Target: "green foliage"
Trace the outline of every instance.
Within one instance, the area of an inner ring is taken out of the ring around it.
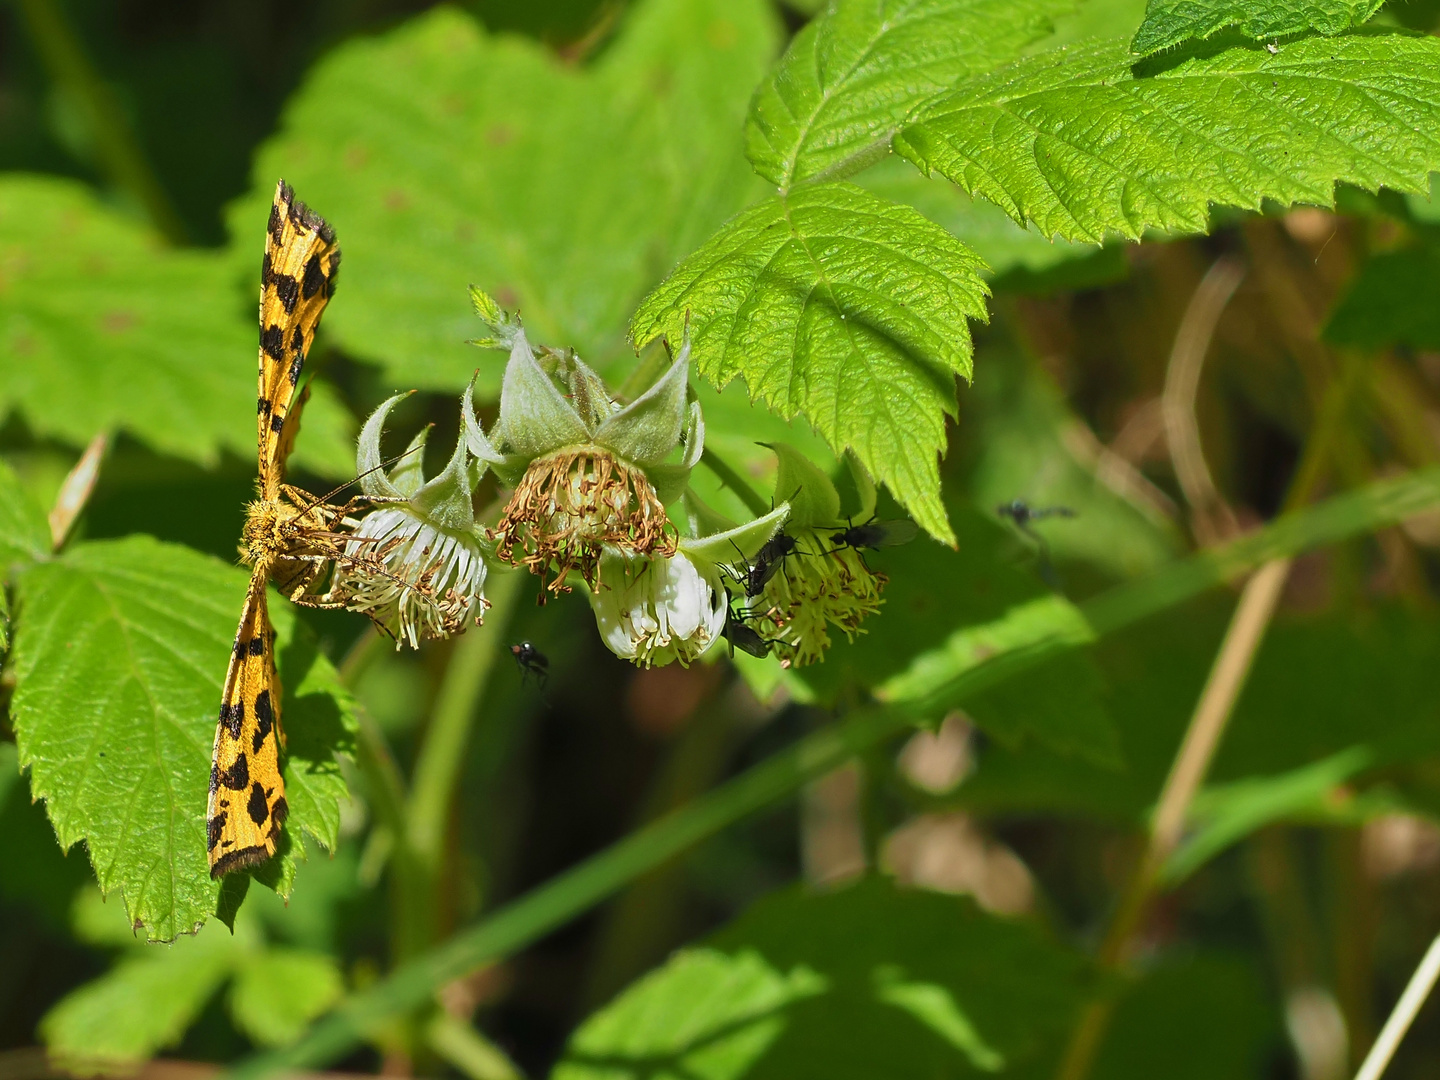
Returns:
[[[1363,23],[1377,12],[1386,0],[1209,0],[1150,0],[1144,21],[1131,43],[1132,52],[1143,55],[1167,48],[1192,38],[1207,38],[1226,27],[1234,27],[1243,35],[1254,40],[1282,37],[1311,31],[1333,36]]]
[[[139,537],[76,545],[55,561],[31,567],[20,583],[21,616],[13,652],[17,686],[11,708],[22,764],[30,769],[32,794],[42,799],[64,849],[83,839],[102,889],[120,888],[131,920],[153,939],[169,940],[198,928],[220,902],[220,884],[210,880],[205,852],[205,803],[218,700],[246,584],[245,574],[187,549]],[[338,801],[346,792],[334,755],[350,752],[353,714],[348,695],[310,637],[299,630],[289,609],[272,600],[289,740],[285,771],[289,808],[286,852],[269,883],[286,892],[306,831],[333,850],[339,823]]]
[[[0,178],[0,258],[6,302],[0,309],[0,349],[17,361],[0,367],[0,411],[17,410],[37,433],[82,446],[99,431],[121,431],[162,452],[213,466],[222,449],[250,459],[255,444],[254,365],[256,333],[253,301],[262,236],[259,226],[252,233],[243,292],[225,258],[209,252],[168,250],[154,234],[110,210],[76,181],[13,175]],[[312,429],[296,459],[329,472],[345,439],[338,400],[324,395],[306,413]]]
[[[765,200],[731,220],[643,302],[632,320],[632,337],[641,346],[663,334],[679,341],[689,314],[694,355],[701,373],[721,387],[741,375],[751,393],[786,418],[802,412],[836,450],[853,449],[872,475],[885,482],[920,524],[941,540],[954,542],[940,502],[937,457],[945,441],[944,418],[955,411],[954,375],[970,376],[969,318],[985,319],[979,260],[967,247],[913,210],[885,202],[851,184],[814,185]]]
[[[1420,348],[1440,348],[1440,308],[1434,303],[1434,284],[1440,276],[1440,250],[1426,246],[1381,254],[1367,261],[1326,324],[1324,332],[1326,339],[1336,344],[1371,348],[1399,344]]]
[[[913,206],[927,218],[951,232],[979,255],[988,267],[987,276],[993,279],[1017,270],[1039,272],[1095,256],[1100,249],[1091,244],[1049,239],[1032,226],[1020,227],[994,203],[972,198],[949,181],[925,178],[898,157],[893,155],[867,170],[855,182],[880,197]]]
[[[230,1010],[238,1026],[259,1045],[282,1045],[294,1041],[316,1017],[329,1009],[343,994],[343,980],[334,959],[328,955],[297,950],[270,948],[240,959],[230,994]]]
[[[758,186],[739,154],[745,103],[777,46],[774,16],[761,0],[659,0],[635,7],[601,57],[583,69],[565,64],[535,43],[484,32],[468,15],[444,6],[384,36],[349,42],[321,61],[287,107],[282,132],[260,150],[254,169],[255,187],[228,215],[239,263],[252,266],[276,176],[282,176],[337,228],[345,259],[340,295],[326,316],[326,328],[353,355],[383,364],[387,383],[459,390],[479,366],[481,393],[497,391],[502,364],[464,345],[478,333],[465,288],[473,281],[521,313],[533,340],[571,345],[603,373],[624,355],[624,321],[638,298],[671,266],[754,194]]]
[[[1132,71],[1133,58],[1121,43],[1101,43],[1033,57],[991,74],[977,77],[925,105],[895,138],[895,149],[926,173],[941,173],[968,191],[989,198],[1018,221],[1033,220],[1045,234],[1097,242],[1114,233],[1133,239],[1154,228],[1178,233],[1205,231],[1211,204],[1258,209],[1264,199],[1332,206],[1336,181],[1373,190],[1382,184],[1404,192],[1425,190],[1429,172],[1440,166],[1440,147],[1428,133],[1432,102],[1440,91],[1440,41],[1396,34],[1286,41],[1275,55],[1260,46],[1229,49]]]
[[[50,531],[44,510],[35,504],[8,463],[0,460],[0,585],[11,579],[11,567],[47,556],[51,547]]]
[[[1159,1076],[1181,1080],[1260,1077],[1268,1075],[1266,1053],[1280,1026],[1275,1007],[1268,1000],[1268,988],[1252,963],[1234,954],[1204,952],[1197,955],[1168,959],[1128,985],[1120,996],[1114,1022],[1099,1053],[1092,1074],[1095,1080],[1136,1080]],[[1197,1017],[1204,1017],[1205,1038],[1194,1038]],[[1185,1052],[1177,1054],[1176,1046],[1185,1046]]]
[[[1023,4],[998,0],[887,0],[877,4],[842,0],[797,33],[779,64],[756,92],[747,121],[747,153],[757,172],[785,193],[804,183],[845,178],[885,155],[889,141],[917,104],[969,77],[1018,57],[1023,49],[1052,31],[1051,17],[1068,11],[1072,5],[1064,0]]]
[[[73,910],[76,935],[94,946],[120,950],[116,965],[103,975],[68,994],[43,1019],[39,1031],[52,1054],[83,1072],[95,1069],[128,1071],[163,1049],[174,1046],[221,987],[229,981],[228,1006],[236,1027],[258,1045],[278,1045],[294,1039],[312,1019],[327,1010],[343,993],[343,981],[334,959],[324,954],[270,945],[252,917],[241,917],[233,932],[214,926],[164,947],[144,946],[134,935],[116,905],[106,904],[94,889],[82,893]]]
[[[835,892],[816,894],[794,888],[767,898],[701,946],[677,956],[579,1027],[551,1080],[702,1075],[711,1079],[966,1075],[1012,1069],[1035,1055],[1062,1031],[1077,1000],[1084,966],[1077,955],[1046,940],[1030,927],[984,915],[965,899],[902,889],[875,877]]]

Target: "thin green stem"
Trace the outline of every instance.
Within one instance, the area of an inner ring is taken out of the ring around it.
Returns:
[[[701,463],[707,466],[723,484],[734,492],[752,513],[762,516],[770,511],[771,507],[734,469],[721,459],[709,447],[702,450]]]
[[[438,947],[406,963],[382,981],[354,995],[289,1048],[260,1054],[241,1063],[232,1075],[253,1079],[281,1069],[324,1064],[354,1045],[374,1022],[421,1005],[444,983],[526,947],[697,842],[787,796],[809,781],[909,728],[915,718],[899,705],[891,709],[868,708],[857,712],[843,724],[814,733],[702,797],[638,831],[495,912]],[[1081,606],[1090,626],[1114,630],[1200,593],[1261,562],[1375,530],[1440,505],[1440,468],[1431,468],[1379,483],[1289,516],[1244,539],[1183,561],[1141,582],[1122,587]],[[1015,677],[1053,654],[1029,641],[1010,641],[1009,651],[1034,660],[1008,667],[1006,677]],[[950,691],[961,696],[991,682],[988,656],[952,684]],[[1036,639],[1051,636],[1050,626],[1036,626]],[[1143,596],[1147,584],[1157,592],[1159,600]]]
[[[33,40],[51,79],[82,110],[102,168],[112,183],[136,199],[154,225],[172,244],[183,244],[188,240],[187,230],[151,166],[113,92],[95,68],[57,0],[20,0],[20,7]]]

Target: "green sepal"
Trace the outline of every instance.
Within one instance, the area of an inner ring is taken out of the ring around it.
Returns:
[[[682,496],[688,486],[690,474],[702,456],[705,436],[705,428],[702,408],[696,399],[690,403],[685,432],[685,452],[680,463],[665,463],[648,466],[646,472],[662,505],[669,505]]]
[[[462,430],[469,452],[482,463],[497,465],[505,463],[505,457],[495,449],[491,441],[485,434],[475,414],[473,404],[473,389],[479,373],[477,369],[461,401]]]
[[[769,513],[740,526],[698,538],[681,538],[678,549],[694,561],[716,567],[735,563],[737,559],[752,560],[766,543],[785,525],[791,514],[791,506],[783,503]]]
[[[356,468],[361,490],[365,495],[381,498],[404,498],[405,496],[384,472],[380,446],[380,442],[386,418],[395,405],[416,391],[406,391],[394,395],[377,407],[364,424],[357,440]]]
[[[472,471],[469,467],[466,440],[462,432],[458,438],[451,458],[444,469],[415,493],[410,501],[411,506],[420,514],[436,525],[451,531],[472,530],[474,523],[472,496],[474,485],[471,480]]]
[[[792,505],[792,521],[800,527],[836,525],[841,521],[839,493],[828,476],[797,450],[784,442],[760,443],[775,452],[779,461],[773,499],[778,503],[782,500]]]
[[[573,406],[591,436],[619,411],[602,378],[570,350],[564,354],[559,373],[570,388]]]
[[[564,446],[589,443],[590,434],[580,416],[538,364],[522,330],[517,334],[503,380],[498,427],[503,443],[509,451],[528,460]]]
[[[414,437],[397,463],[389,473],[389,479],[394,488],[403,496],[410,497],[416,494],[424,484],[424,450],[433,425],[427,424]]]
[[[867,522],[875,516],[877,503],[877,489],[872,477],[853,452],[847,451],[845,455],[845,461],[850,470],[859,498],[859,509],[852,520],[858,522]]]
[[[690,346],[687,338],[670,369],[642,395],[603,422],[596,431],[595,441],[613,450],[627,461],[645,467],[663,462],[678,444],[687,419],[686,403],[688,386]]]
[[[707,504],[691,489],[687,489],[682,496],[682,506],[690,538],[698,539],[736,528],[736,523]]]

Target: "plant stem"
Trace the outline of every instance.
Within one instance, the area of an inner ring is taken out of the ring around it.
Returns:
[[[910,727],[914,718],[900,708],[859,710],[842,725],[822,730],[779,752],[706,795],[638,831],[514,901],[439,946],[412,960],[378,983],[355,994],[290,1047],[252,1056],[230,1074],[250,1080],[280,1069],[323,1064],[350,1047],[378,1020],[415,1008],[447,982],[527,946],[702,839],[799,789],[804,783]],[[1084,604],[1081,611],[1093,628],[1111,631],[1190,598],[1265,559],[1289,557],[1311,547],[1371,531],[1440,505],[1440,467],[1381,482],[1286,517],[1217,551],[1204,552]],[[948,688],[955,694],[992,683],[988,666],[993,659],[978,662]],[[1012,665],[1005,674],[1013,678],[1054,653],[1031,649],[1032,662]],[[1010,642],[1012,652],[1024,654],[1034,641]],[[1047,637],[1051,629],[1041,626],[1034,633]]]
[[[144,153],[135,134],[111,90],[98,73],[61,8],[59,0],[19,0],[32,39],[52,80],[84,113],[102,168],[112,182],[135,199],[147,214],[152,224],[172,244],[184,244],[188,238],[186,229]]]
[[[457,781],[466,758],[465,750],[491,670],[501,648],[497,639],[504,633],[523,574],[497,572],[490,577],[487,597],[491,603],[484,626],[473,628],[459,638],[449,662],[416,758],[406,816],[404,844],[413,857],[411,872],[417,875],[423,895],[419,908],[408,913],[409,921],[403,928],[398,960],[412,956],[434,943],[440,920],[438,901],[444,858],[445,838]]]
[[[771,507],[735,470],[711,451],[711,449],[707,448],[702,451],[701,462],[707,466],[725,486],[730,488],[752,513],[762,516],[770,511]]]
[[[1440,976],[1440,935],[1430,946],[1390,1015],[1357,1074],[1354,1080],[1379,1080],[1416,1015]]]

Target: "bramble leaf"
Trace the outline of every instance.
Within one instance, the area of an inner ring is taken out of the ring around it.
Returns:
[[[1008,0],[841,0],[797,33],[778,65],[757,91],[746,124],[747,152],[755,170],[785,193],[801,183],[844,179],[885,155],[889,141],[917,104],[965,79],[1017,58],[1023,48],[1051,32],[1051,17],[1071,10],[1071,0],[1046,0],[1018,4]]]
[[[223,448],[247,459],[255,454],[256,292],[240,289],[231,263],[219,253],[165,248],[153,233],[108,209],[80,183],[51,177],[11,175],[0,180],[0,352],[14,361],[0,365],[0,413],[17,409],[37,433],[83,447],[97,432],[122,430],[156,450],[207,465],[215,465]],[[310,420],[312,429],[300,442],[298,456],[321,466],[336,458],[335,402],[325,401]],[[246,281],[258,291],[258,269],[263,243],[263,219],[247,237]],[[321,446],[328,432],[332,446]]]
[[[84,840],[101,887],[121,889],[129,917],[155,939],[169,940],[195,929],[216,910],[221,884],[210,879],[205,846],[205,807],[217,705],[246,582],[245,573],[182,547],[137,536],[76,545],[54,561],[35,566],[22,578],[13,659],[17,682],[11,710],[22,764],[30,769],[31,794],[43,799],[62,848]],[[338,801],[347,793],[334,756],[350,750],[354,708],[330,665],[284,603],[272,599],[288,740],[285,774],[289,815],[279,866],[267,868],[268,880],[285,892],[306,831],[333,850],[339,825]]]
[[[768,897],[701,946],[680,953],[580,1026],[550,1080],[629,1080],[666,1074],[707,1078],[945,1076],[1016,1069],[1035,1060],[1064,1031],[1080,995],[1083,960],[1020,923],[983,915],[965,898],[901,889],[883,878],[869,878],[842,890],[818,893],[793,888]]]
[[[253,190],[228,216],[241,263],[248,265],[252,237],[261,235],[276,176],[282,176],[335,226],[345,253],[341,297],[326,314],[326,326],[352,355],[383,364],[394,386],[459,390],[479,366],[481,394],[496,393],[503,363],[464,344],[482,329],[471,309],[466,287],[473,282],[522,314],[531,340],[575,347],[597,369],[628,355],[623,338],[626,317],[647,288],[762,188],[743,159],[740,130],[750,93],[776,52],[775,16],[763,0],[650,0],[629,10],[615,38],[594,63],[577,69],[534,42],[484,32],[473,19],[452,7],[440,7],[385,35],[353,40],[323,58],[288,105],[281,132],[258,152]]]
[[[51,548],[51,537],[45,512],[36,505],[9,464],[0,459],[0,585],[11,578],[11,566],[47,557]]]
[[[955,414],[955,375],[969,377],[971,350],[967,319],[986,319],[981,262],[966,246],[910,208],[887,203],[852,184],[807,185],[785,197],[772,197],[736,216],[644,300],[631,322],[632,337],[639,347],[664,334],[678,341],[690,312],[692,356],[700,372],[721,388],[740,375],[751,393],[785,418],[801,413],[838,453],[850,447],[875,478],[884,482],[918,522],[940,540],[954,541],[940,501],[937,457],[945,443],[945,416]]]
[[[1372,190],[1383,185],[1402,191],[1425,191],[1430,171],[1440,166],[1440,141],[1433,120],[1440,97],[1440,40],[1392,34],[1296,40],[1282,44],[1275,56],[1262,47],[1234,48],[1136,76],[1125,45],[1113,42],[1039,55],[970,81],[932,102],[895,139],[894,148],[927,174],[939,173],[998,204],[1017,221],[1033,220],[1045,234],[1097,242],[1114,232],[1133,239],[1150,229],[1204,232],[1212,203],[1257,210],[1264,199],[1331,206],[1337,180]]]
[[[1219,0],[1150,0],[1144,21],[1131,42],[1131,51],[1142,55],[1165,49],[1191,38],[1207,38],[1226,27],[1234,27],[1243,35],[1254,40],[1270,39],[1310,31],[1326,35],[1335,35],[1365,22],[1377,12],[1386,0]]]

